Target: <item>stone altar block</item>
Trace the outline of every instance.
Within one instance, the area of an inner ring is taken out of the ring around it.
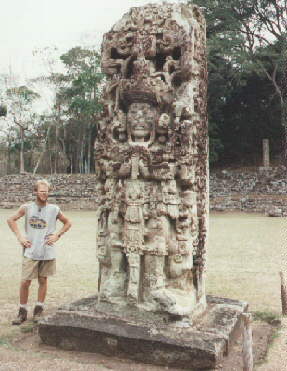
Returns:
[[[241,314],[247,310],[247,303],[233,300],[207,296],[207,309],[201,317],[192,325],[188,318],[174,317],[161,313],[154,313],[136,310],[130,306],[105,303],[98,303],[98,297],[86,298],[58,310],[56,314],[41,321],[39,328],[39,334],[43,342],[49,345],[55,346],[68,350],[77,350],[89,352],[97,352],[116,357],[128,358],[132,360],[166,366],[175,367],[196,371],[201,370],[212,370],[221,363],[224,356],[228,355],[228,351],[241,329]]]
[[[98,297],[73,305],[71,310],[58,311],[55,316],[40,323],[39,333],[45,343],[85,350],[100,351],[110,354],[118,353],[137,360],[198,370],[215,367],[221,359],[227,347],[230,337],[240,323],[240,315],[246,308],[246,304],[232,301],[213,298],[206,300],[205,285],[205,261],[208,226],[208,138],[206,100],[207,82],[205,21],[199,8],[194,5],[164,3],[160,5],[151,4],[138,8],[132,8],[104,37],[102,45],[102,70],[108,75],[103,94],[103,112],[98,128],[98,134],[95,146],[95,159],[98,184],[97,192],[100,198],[97,237],[97,253],[99,265]]]

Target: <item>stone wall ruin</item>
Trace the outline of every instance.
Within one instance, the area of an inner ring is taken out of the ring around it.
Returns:
[[[285,168],[273,168],[269,171],[258,171],[255,169],[250,170],[246,169],[239,172],[234,170],[211,171],[210,178],[210,198],[209,203],[211,211],[237,211],[261,213],[269,215],[271,210],[275,208],[280,210],[280,216],[287,217],[287,201],[286,190],[287,184]],[[64,174],[44,175],[20,174],[16,175],[0,176],[0,208],[17,208],[22,204],[32,200],[34,196],[32,191],[34,182],[38,179],[45,178],[53,185],[52,192],[49,197],[49,202],[59,204],[62,210],[98,210],[99,198],[97,192],[97,179],[95,174]]]
[[[207,158],[208,154],[206,100],[207,78],[205,42],[205,22],[198,7],[193,5],[164,3],[160,5],[150,4],[140,8],[133,8],[104,35],[102,46],[102,69],[108,77],[103,96],[104,111],[99,127],[99,132],[95,147],[96,157],[97,191],[100,198],[100,210],[98,234],[98,256],[100,268],[99,287],[99,300],[114,303],[127,303],[149,310],[166,312],[173,315],[188,315],[198,313],[205,309],[204,270],[208,213],[208,175]]]

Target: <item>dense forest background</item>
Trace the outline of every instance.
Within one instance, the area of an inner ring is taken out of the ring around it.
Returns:
[[[210,149],[210,163],[212,167],[241,166],[260,166],[262,159],[262,138],[268,138],[270,142],[271,160],[274,165],[286,163],[287,153],[286,139],[287,55],[287,1],[273,0],[195,0],[191,2],[201,6],[207,20],[207,44],[209,79],[208,84],[208,102]],[[57,173],[61,172],[74,173],[94,173],[93,144],[97,134],[97,123],[101,108],[101,93],[105,78],[100,69],[100,52],[94,48],[79,45],[69,50],[58,58],[52,46],[34,52],[41,56],[47,67],[45,74],[24,84],[17,84],[17,79],[12,75],[0,75],[0,163],[3,173],[27,172]],[[48,109],[40,111],[36,104],[45,98]],[[60,74],[58,71],[59,61],[62,66]]]

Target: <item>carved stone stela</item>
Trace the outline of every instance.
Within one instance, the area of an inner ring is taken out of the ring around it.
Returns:
[[[102,70],[108,75],[103,95],[104,112],[99,125],[98,139],[95,144],[96,160],[96,169],[99,185],[100,208],[97,240],[99,268],[99,300],[103,302],[127,304],[151,311],[165,312],[174,315],[197,315],[206,308],[204,281],[204,271],[208,214],[208,169],[207,162],[208,152],[206,102],[207,76],[205,42],[205,22],[198,7],[193,5],[173,4],[164,3],[160,5],[150,4],[140,8],[133,8],[104,35],[102,46]]]
[[[206,98],[207,76],[205,46],[205,23],[199,8],[193,5],[164,3],[160,5],[150,4],[140,8],[132,8],[104,37],[102,48],[102,68],[107,76],[103,94],[104,111],[99,123],[97,140],[95,144],[96,160],[97,193],[100,199],[98,210],[97,254],[99,263],[98,294],[59,308],[55,315],[44,319],[39,325],[39,335],[44,343],[66,349],[98,352],[139,361],[194,370],[204,370],[218,368],[240,329],[241,315],[247,308],[247,303],[205,295],[204,280],[206,243],[208,224],[208,156]]]

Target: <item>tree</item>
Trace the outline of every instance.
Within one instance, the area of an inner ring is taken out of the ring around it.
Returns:
[[[6,102],[8,110],[7,117],[1,121],[5,123],[0,127],[1,133],[1,139],[7,145],[8,155],[14,150],[20,153],[20,172],[25,172],[25,167],[35,173],[40,169],[46,168],[49,163],[51,173],[57,172],[61,161],[61,170],[68,165],[63,154],[66,154],[70,162],[69,171],[74,172],[86,173],[94,170],[94,164],[93,147],[96,134],[97,116],[101,109],[100,99],[101,91],[101,82],[104,77],[100,70],[100,56],[97,51],[92,48],[85,48],[77,47],[73,48],[60,57],[56,58],[57,50],[52,47],[34,51],[35,55],[39,56],[46,68],[46,73],[30,81],[24,86],[19,86],[9,78],[0,75],[0,102]],[[40,95],[42,101],[47,109],[46,112],[36,113],[34,103]],[[64,73],[58,73],[59,62],[64,68]],[[41,161],[44,157],[44,153],[48,157],[46,162],[40,166]],[[5,88],[3,97],[2,90],[2,84]],[[39,155],[35,162],[35,152]],[[34,148],[34,156],[30,149]],[[26,150],[25,161],[24,165],[24,154]],[[29,157],[33,158],[29,163]]]
[[[69,121],[63,127],[63,132],[65,147],[70,163],[70,172],[74,172],[87,173],[94,169],[93,156],[93,145],[96,134],[96,124],[98,115],[102,108],[100,101],[102,81],[104,77],[100,70],[100,56],[98,52],[93,49],[84,49],[80,47],[74,47],[65,54],[60,57],[65,66],[66,72],[61,78],[69,81],[69,85],[62,88],[57,96],[57,105],[59,113],[65,114]]]
[[[287,66],[287,43],[286,39],[287,35],[287,0],[253,0],[252,4],[253,18],[248,22],[243,22],[242,27],[242,31],[246,36],[246,46],[247,56],[251,65],[259,74],[263,72],[272,83],[275,91],[279,99],[281,110],[281,124],[284,129],[284,133],[282,159],[287,167]]]
[[[280,141],[282,133],[282,128],[280,120],[280,105],[278,100],[273,91],[273,87],[270,81],[264,76],[259,77],[256,73],[250,74],[246,78],[246,84],[239,87],[233,91],[226,102],[226,104],[222,111],[224,125],[220,127],[219,134],[222,138],[225,149],[222,159],[225,162],[237,163],[243,165],[247,163],[257,166],[262,162],[262,139],[266,138],[270,138],[270,147],[272,151],[273,159],[280,153]]]
[[[225,126],[223,110],[229,97],[232,95],[234,90],[244,84],[244,80],[240,66],[240,60],[241,50],[244,38],[241,32],[241,20],[237,19],[230,10],[230,4],[234,1],[212,0],[196,0],[191,2],[200,6],[205,14],[207,25],[207,43],[208,65],[208,107],[209,127],[210,149],[210,160],[211,164],[218,162],[224,153],[225,149],[224,147],[225,143],[221,128]],[[242,14],[242,18],[249,17],[249,9],[244,7]]]
[[[24,151],[25,131],[31,130],[35,124],[37,119],[37,115],[32,111],[32,105],[35,99],[39,98],[38,94],[31,90],[26,86],[20,86],[18,87],[10,88],[6,90],[7,112],[7,121],[17,126],[19,130],[20,152],[20,173],[25,173],[24,156]]]
[[[227,98],[234,94],[233,89],[241,89],[254,74],[258,75],[260,82],[267,78],[272,83],[273,89],[268,89],[270,94],[269,99],[274,101],[274,92],[277,96],[281,109],[281,125],[286,128],[287,113],[284,98],[287,94],[286,45],[286,0],[193,0],[192,2],[202,7],[207,21],[207,37],[209,72],[209,106],[210,128],[211,143],[214,132],[222,146],[224,141],[218,134],[223,131],[218,130],[218,126],[223,126],[228,124],[220,121],[222,117],[222,108],[233,101]],[[213,84],[218,82],[218,76],[223,83],[224,79],[228,88],[223,89],[219,92]],[[210,97],[214,92],[218,99]],[[287,129],[286,134],[285,143],[287,143]],[[225,66],[229,72],[226,75]],[[285,153],[287,157],[287,144]],[[244,121],[239,124],[244,126]]]
[[[281,109],[281,123],[285,133],[283,147],[285,166],[287,159],[287,45],[287,0],[281,0],[195,0],[194,2],[203,7],[207,19],[208,27],[208,39],[209,47],[217,49],[219,52],[225,51],[227,57],[234,61],[235,65],[239,66],[241,71],[255,73],[260,76],[265,75],[273,85],[274,91],[278,98]],[[239,42],[236,47],[229,50],[225,48],[227,40],[233,44]],[[235,55],[234,50],[238,51],[236,59],[232,59]]]
[[[32,87],[36,90],[40,89],[41,96],[45,98],[46,107],[47,109],[45,113],[41,114],[41,128],[43,132],[41,137],[39,149],[40,151],[40,155],[33,170],[33,174],[37,171],[44,156],[44,154],[47,158],[46,165],[49,161],[50,173],[57,173],[59,170],[63,172],[64,166],[63,160],[65,151],[65,147],[63,139],[59,134],[67,117],[61,110],[57,97],[59,96],[61,89],[68,87],[70,83],[68,77],[62,73],[57,72],[63,69],[63,64],[60,59],[60,54],[58,48],[51,46],[46,48],[36,49],[33,52],[34,56],[40,57],[40,61],[44,68],[44,73],[40,76],[32,80]]]

